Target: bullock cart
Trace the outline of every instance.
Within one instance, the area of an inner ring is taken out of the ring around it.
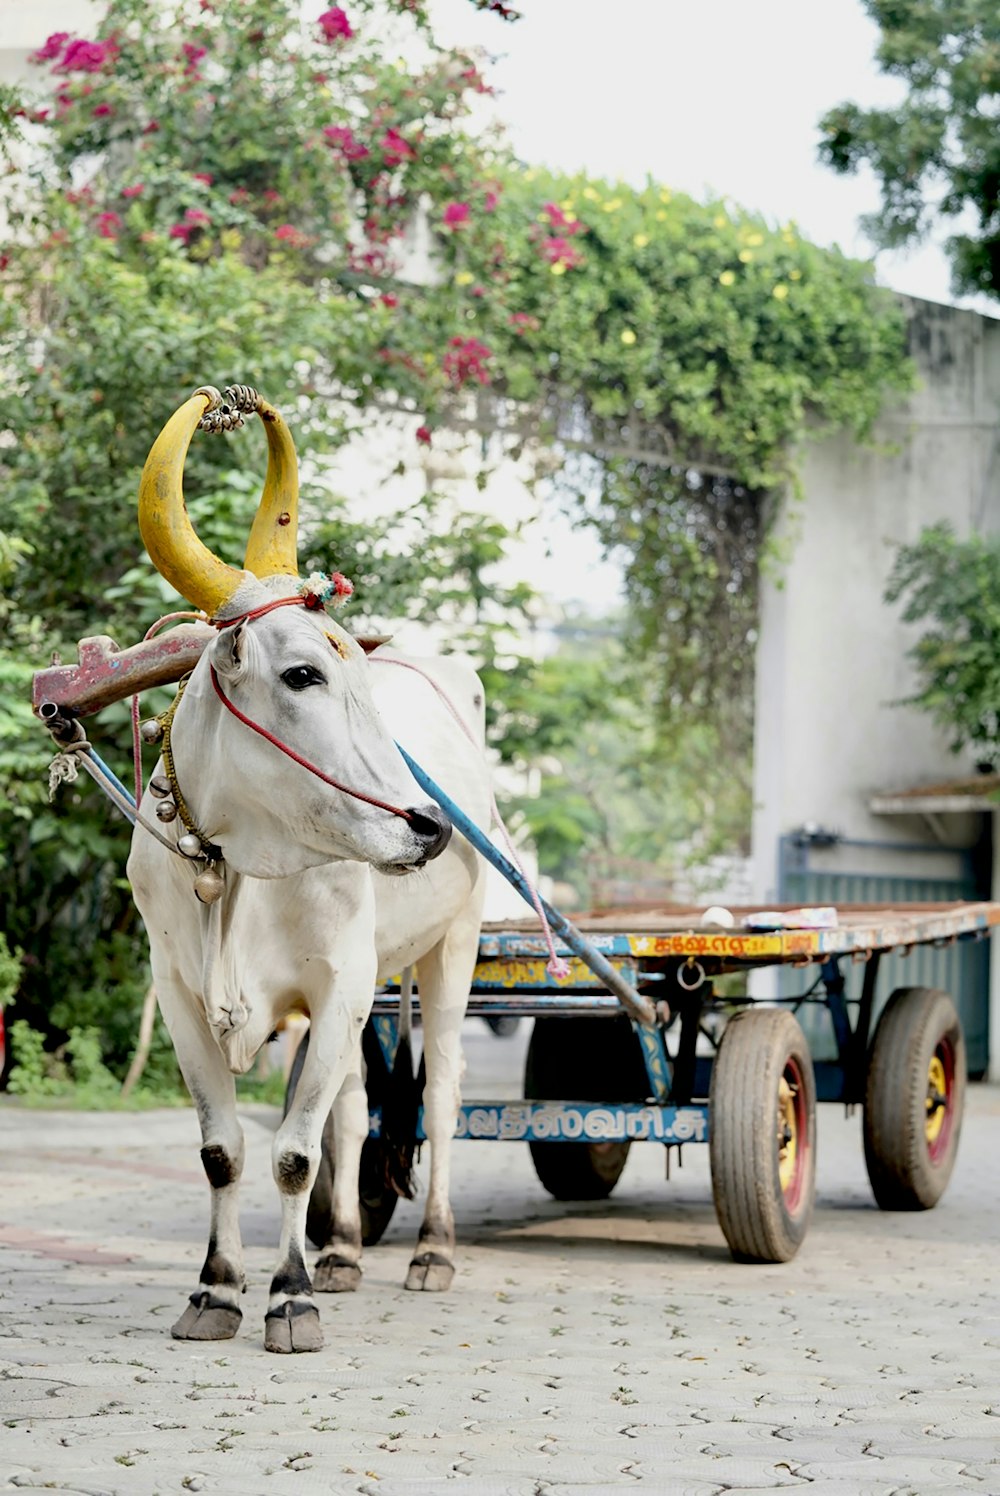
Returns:
[[[882,956],[924,945],[986,938],[1000,919],[1000,903],[839,908],[834,928],[747,929],[741,922],[755,911],[737,910],[733,929],[704,925],[699,912],[677,908],[584,916],[577,927],[658,1014],[653,1026],[631,1020],[620,1002],[568,948],[570,974],[556,979],[546,970],[546,949],[535,921],[488,924],[482,930],[469,1014],[534,1018],[521,1098],[462,1103],[458,1138],[528,1143],[540,1183],[557,1199],[598,1199],[612,1193],[633,1142],[655,1142],[668,1150],[687,1144],[708,1144],[716,1214],[734,1258],[751,1263],[791,1259],[806,1235],[815,1195],[817,1100],[862,1107],[865,1161],[875,1199],[883,1210],[923,1210],[935,1206],[948,1182],[959,1142],[966,1078],[964,1038],[955,1005],[948,993],[918,986],[897,988],[879,1010],[878,976]],[[395,1054],[399,995],[391,986],[378,994],[365,1038],[373,1146],[380,1127],[379,1106]],[[777,965],[794,969],[802,983],[797,996],[763,1001],[749,997],[739,976]],[[396,1200],[371,1171],[361,1185],[366,1241],[378,1240]],[[836,1056],[814,1061],[796,1014],[811,1004],[826,1009]],[[310,1235],[319,1243],[325,1231],[332,1179],[330,1135],[310,1208]],[[860,966],[860,995],[849,1000],[847,973]]]

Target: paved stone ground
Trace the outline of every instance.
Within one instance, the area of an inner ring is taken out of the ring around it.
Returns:
[[[1000,1496],[1000,1089],[972,1088],[958,1166],[943,1206],[924,1215],[881,1215],[865,1181],[858,1119],[821,1107],[818,1212],[799,1258],[784,1267],[740,1267],[729,1260],[712,1209],[706,1148],[691,1147],[668,1185],[659,1148],[637,1144],[612,1202],[576,1208],[555,1204],[540,1190],[524,1144],[456,1144],[455,1173],[461,1265],[449,1296],[420,1296],[401,1289],[420,1204],[400,1206],[384,1245],[369,1252],[360,1293],[321,1300],[328,1346],[318,1355],[274,1358],[262,1350],[262,1324],[279,1214],[268,1162],[273,1110],[245,1108],[248,1149],[244,1221],[250,1282],[241,1337],[219,1345],[173,1343],[167,1331],[194,1285],[205,1247],[206,1197],[192,1112],[75,1115],[0,1108],[0,1490],[44,1488],[106,1496],[201,1491],[247,1496],[422,1496],[454,1488],[483,1496],[594,1496],[637,1489],[669,1496],[807,1489],[811,1496],[924,1496],[938,1492]],[[519,1094],[525,1032],[504,1041],[468,1024],[469,1097]]]

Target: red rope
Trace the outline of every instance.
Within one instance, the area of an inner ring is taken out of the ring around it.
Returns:
[[[377,798],[352,789],[328,775],[239,710],[223,693],[214,666],[210,666],[210,674],[214,690],[222,703],[238,720],[274,746],[295,762],[329,785],[354,798],[389,812],[407,821],[414,820],[411,812],[392,805]],[[286,602],[297,601],[293,599],[284,599],[257,611],[262,612]]]

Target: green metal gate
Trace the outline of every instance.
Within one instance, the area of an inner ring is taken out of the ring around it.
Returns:
[[[989,940],[963,940],[943,947],[916,946],[906,956],[896,953],[882,957],[878,980],[877,1013],[896,987],[925,986],[948,991],[956,1001],[966,1038],[969,1073],[981,1076],[988,1064]],[[902,903],[950,902],[983,898],[971,875],[965,879],[788,870],[784,873],[780,902],[804,906],[864,903],[888,909]],[[799,1015],[817,1058],[832,1058],[835,1054],[828,1013],[813,1006]],[[848,999],[859,999],[864,967],[846,961],[840,966],[846,981]],[[782,971],[782,994],[787,996],[803,989],[795,971]]]

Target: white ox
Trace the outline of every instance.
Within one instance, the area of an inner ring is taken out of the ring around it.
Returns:
[[[176,1338],[221,1340],[237,1333],[244,1276],[237,1200],[245,1146],[235,1107],[234,1075],[244,1073],[286,1013],[304,1009],[310,1017],[310,1045],[289,1112],[275,1135],[272,1160],[282,1211],[280,1245],[265,1322],[265,1346],[272,1351],[315,1350],[323,1341],[305,1258],[305,1219],[325,1122],[337,1095],[333,1237],[316,1267],[324,1288],[355,1287],[362,1252],[357,1170],[369,1123],[359,1044],[377,983],[417,961],[426,1055],[425,1128],[432,1156],[426,1212],[405,1286],[447,1289],[453,1276],[454,1230],[449,1198],[449,1150],[460,1098],[460,1031],[476,957],[484,886],[484,864],[419,789],[393,743],[395,737],[480,824],[489,817],[490,793],[482,746],[482,693],[475,675],[455,662],[427,664],[470,730],[466,736],[424,675],[368,661],[361,647],[322,611],[266,604],[300,595],[295,556],[297,477],[291,436],[277,412],[257,400],[269,443],[268,475],[242,572],[224,565],[196,538],[184,508],[181,481],[187,445],[216,392],[199,391],[176,412],[149,454],[140,490],[140,528],[154,564],[183,595],[223,626],[202,657],[168,721],[156,798],[148,790],[141,805],[146,820],[157,815],[167,777],[180,816],[160,824],[168,843],[204,844],[207,857],[180,856],[139,825],[127,869],[147,929],[159,1002],[201,1124],[203,1162],[211,1192],[211,1227],[200,1283],[172,1332]],[[247,725],[252,722],[344,788],[336,788]]]

